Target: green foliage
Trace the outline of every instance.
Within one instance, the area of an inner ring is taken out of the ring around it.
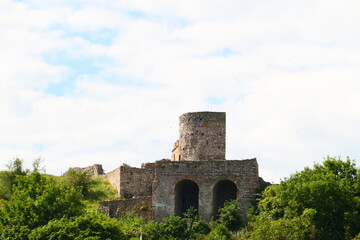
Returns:
[[[162,225],[160,223],[152,221],[149,221],[147,224],[142,227],[142,231],[144,240],[157,240],[166,239],[163,235]]]
[[[207,235],[205,239],[208,240],[229,240],[230,238],[230,233],[228,228],[222,224],[214,224],[212,227],[211,232]]]
[[[146,225],[146,221],[142,218],[138,216],[135,212],[136,211],[132,211],[123,216],[119,219],[120,227],[124,233],[127,238],[127,239],[134,238],[139,238],[142,226]]]
[[[31,172],[41,172],[39,171],[45,172],[45,171],[44,167],[41,167],[42,160],[41,158],[35,159],[32,165],[33,165],[33,170],[31,171],[28,169],[24,169],[23,164],[23,160],[19,158],[15,158],[14,160],[8,161],[10,162],[6,165],[7,167],[7,171],[0,172],[0,199],[9,200],[10,200],[13,194],[15,188],[17,184],[17,176],[24,176],[30,173]]]
[[[101,214],[86,214],[70,219],[66,218],[58,219],[50,221],[46,226],[40,227],[36,229],[30,234],[29,239],[34,240],[40,240],[44,239],[51,240],[59,240],[63,239],[70,240],[77,240],[88,239],[97,240],[116,239],[123,240],[127,239],[124,234],[119,227],[119,223],[117,219],[110,218]]]
[[[130,168],[132,166],[126,163],[122,163],[121,167],[122,165],[122,167],[126,167]]]
[[[90,174],[85,171],[77,171],[71,168],[64,174],[63,181],[70,186],[79,190],[84,196],[88,196],[90,191],[91,186],[95,184],[93,182]]]
[[[9,200],[11,197],[13,193],[13,185],[17,184],[16,183],[15,181],[16,177],[12,172],[6,171],[1,171],[0,174],[0,199],[7,200]]]
[[[28,236],[31,232],[31,230],[26,226],[20,226],[16,225],[14,226],[1,226],[0,229],[0,239],[5,240],[28,240]]]
[[[358,214],[360,211],[360,204],[359,200],[360,192],[359,184],[360,178],[359,171],[349,159],[342,161],[338,158],[332,158],[328,157],[322,164],[315,164],[314,169],[306,168],[300,172],[290,176],[278,185],[274,185],[266,189],[263,194],[264,198],[260,201],[259,206],[260,213],[267,213],[271,219],[276,220],[297,218],[301,216],[306,209],[314,209],[316,213],[313,218],[316,229],[316,239],[334,239],[339,240],[353,237],[359,232],[360,224]]]
[[[312,209],[306,209],[301,216],[296,217],[292,218],[284,218],[274,219],[269,213],[263,212],[258,216],[253,219],[249,224],[246,229],[242,230],[240,235],[237,239],[263,240],[292,239],[302,240],[315,239],[315,227],[312,222],[316,211]]]
[[[197,236],[204,236],[210,232],[211,230],[209,224],[205,221],[203,220],[201,216],[197,215],[196,210],[192,205],[184,214],[184,218],[187,224],[187,232],[188,238],[194,238]]]
[[[161,222],[161,227],[162,233],[165,238],[163,239],[186,239],[187,237],[187,223],[185,219],[181,217],[177,216],[171,216],[169,217],[164,219],[162,223]]]
[[[242,225],[241,210],[238,208],[236,200],[232,200],[230,201],[226,201],[224,205],[224,207],[219,209],[219,220],[218,218],[219,223],[223,225],[228,229],[232,231],[238,230]]]
[[[38,158],[34,160],[32,165],[33,167],[33,171],[31,172],[41,172],[45,173],[45,167],[41,166],[41,165],[43,161],[43,159],[42,158]]]
[[[360,232],[356,237],[351,240],[360,240]]]
[[[9,163],[7,165],[8,170],[16,175],[25,175],[30,172],[29,171],[28,169],[23,169],[23,160],[18,158],[16,158],[12,161],[9,161]]]
[[[7,165],[8,170],[6,171],[0,172],[0,198],[7,200],[10,200],[13,194],[14,190],[14,188],[17,184],[16,176],[23,176],[30,172],[27,170],[23,169],[23,160],[18,158],[17,158],[12,161],[10,161]]]
[[[76,216],[82,213],[84,207],[81,201],[81,194],[74,189],[64,184],[58,184],[49,178],[37,172],[25,176],[17,177],[18,183],[14,190],[14,193],[10,201],[6,202],[0,210],[0,225],[7,226],[27,226],[30,230],[46,224],[53,219],[59,219],[63,217],[69,217]]]
[[[112,200],[116,199],[117,192],[110,184],[105,178],[93,178],[91,179],[92,183],[89,189],[89,193],[84,196],[84,202],[86,206],[87,211],[97,211],[99,206],[99,201]]]
[[[116,199],[116,196],[117,192],[114,187],[112,187],[110,183],[104,178],[93,178],[92,180],[93,184],[92,184],[90,189],[90,193],[87,199],[90,199],[98,201],[101,200],[111,200]]]
[[[149,222],[144,226],[143,231],[144,235],[144,239],[149,240],[169,240],[178,239],[176,240],[185,239],[205,239],[206,235],[210,232],[210,228],[208,223],[204,221],[201,217],[196,214],[194,208],[190,208],[185,214],[184,212],[184,217],[175,216],[171,216],[167,218],[163,219],[162,223],[153,222]]]

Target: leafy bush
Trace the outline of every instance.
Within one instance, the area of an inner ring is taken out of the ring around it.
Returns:
[[[95,185],[94,184],[92,180],[91,175],[85,171],[77,171],[73,169],[70,168],[64,175],[63,179],[64,183],[68,184],[70,186],[79,190],[84,196],[88,196],[90,191],[91,186]]]
[[[17,240],[28,240],[28,236],[31,232],[31,230],[26,226],[19,226],[15,225],[13,226],[4,226],[0,227],[0,239]]]
[[[120,225],[119,225],[123,232],[126,236],[129,239],[133,237],[138,239],[142,230],[142,228],[146,223],[146,221],[142,218],[137,215],[135,211],[131,211],[126,214],[127,215],[122,216],[119,220]]]
[[[23,176],[30,172],[27,170],[23,169],[23,160],[18,158],[17,158],[12,161],[9,162],[7,166],[8,170],[0,172],[0,198],[7,200],[10,200],[13,194],[14,190],[14,188],[17,184],[17,179],[16,181],[17,176]]]
[[[59,219],[63,217],[69,217],[76,216],[82,213],[84,207],[81,201],[82,198],[79,192],[69,186],[62,184],[58,184],[49,178],[37,172],[35,172],[29,175],[23,176],[17,178],[18,183],[14,190],[14,193],[10,201],[6,202],[0,210],[0,225],[7,226],[26,226],[30,229],[33,229],[39,226],[46,225],[51,219]]]
[[[292,239],[302,240],[315,239],[315,226],[313,223],[313,219],[316,213],[316,211],[312,209],[306,209],[302,215],[298,217],[290,218],[283,218],[275,219],[271,217],[271,215],[265,212],[262,213],[250,222],[246,229],[242,230],[241,237],[235,239],[263,240]]]
[[[206,237],[205,239],[208,240],[229,240],[230,238],[230,233],[228,228],[222,224],[216,223],[218,224],[214,224],[211,231]]]
[[[115,239],[123,240],[127,239],[124,234],[120,229],[118,220],[111,218],[101,214],[87,214],[70,219],[64,218],[50,221],[47,225],[36,229],[30,234],[29,238],[32,240],[39,240],[43,239],[52,240],[58,240],[65,239],[67,240],[98,239],[98,240]]]
[[[167,218],[163,219],[162,223],[152,222],[148,222],[144,227],[144,239],[149,240],[155,240],[186,239],[204,239],[206,235],[210,232],[210,228],[208,223],[203,220],[199,215],[197,215],[194,209],[190,208],[185,214],[184,212],[184,217],[175,216],[171,216]]]
[[[300,172],[290,176],[278,185],[274,185],[266,189],[263,194],[264,198],[259,202],[259,209],[260,213],[268,213],[271,219],[278,220],[284,219],[286,220],[299,217],[304,213],[306,209],[313,209],[317,212],[313,217],[313,221],[315,225],[317,239],[335,240],[350,239],[358,234],[360,230],[360,220],[359,216],[360,210],[360,174],[354,163],[349,160],[341,161],[340,158],[332,158],[328,157],[322,164],[315,164],[313,169],[307,168]]]
[[[231,201],[227,201],[224,203],[224,207],[219,209],[219,220],[218,218],[219,223],[223,225],[228,229],[232,231],[238,230],[242,225],[242,223],[241,210],[238,208],[236,200],[229,200]]]
[[[163,239],[169,239],[173,238],[178,239],[186,239],[188,235],[187,234],[187,223],[185,219],[181,217],[177,216],[171,216],[169,217],[164,219],[162,223],[161,224],[161,228],[163,235],[165,238]]]

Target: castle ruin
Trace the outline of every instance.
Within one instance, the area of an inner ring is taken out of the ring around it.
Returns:
[[[142,214],[149,218],[159,221],[173,214],[182,215],[190,206],[194,207],[205,220],[209,220],[218,213],[218,209],[222,207],[225,201],[235,199],[244,215],[246,210],[251,204],[255,190],[259,187],[261,180],[258,174],[258,165],[256,159],[238,160],[225,160],[226,142],[226,114],[222,112],[193,112],[180,115],[179,138],[175,143],[172,152],[171,159],[165,159],[150,163],[145,163],[139,168],[121,166],[106,175],[107,179],[117,190],[122,200],[106,201],[100,202],[100,210],[110,216],[118,216],[132,208],[136,208],[144,210]]]

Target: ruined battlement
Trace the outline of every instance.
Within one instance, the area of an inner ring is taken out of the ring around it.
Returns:
[[[104,175],[104,171],[102,165],[100,164],[94,164],[94,165],[82,168],[78,167],[70,168],[72,169],[79,172],[87,172],[89,175],[94,176],[99,176]]]

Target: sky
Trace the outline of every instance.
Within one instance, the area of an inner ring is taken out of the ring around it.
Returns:
[[[143,163],[171,157],[172,144],[178,139],[179,116],[184,113],[198,111],[213,111],[226,112],[227,120],[226,159],[258,159],[260,176],[274,184],[307,166],[322,162],[327,155],[360,160],[360,1],[356,0],[222,0],[180,0],[133,0],[129,1],[107,0],[36,0],[20,1],[0,0],[0,169],[6,169],[6,164],[15,158],[22,158],[29,169],[34,159],[41,157],[47,173],[61,175],[71,167],[83,167],[101,163],[106,173],[125,163],[138,168]]]

